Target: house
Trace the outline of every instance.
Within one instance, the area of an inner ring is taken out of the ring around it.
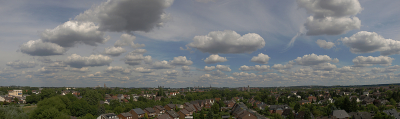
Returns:
[[[172,118],[167,114],[165,114],[167,113],[163,114],[153,119],[174,119]]]
[[[260,110],[264,110],[267,106],[268,108],[268,105],[262,102],[263,103],[257,104],[257,106]]]
[[[336,117],[334,116],[323,116],[319,117],[316,117],[316,119],[336,119]]]
[[[400,119],[399,113],[398,113],[396,109],[391,109],[387,110],[382,111],[388,115],[394,116],[395,118],[396,119]]]
[[[286,118],[291,114],[293,114],[293,116],[296,114],[294,114],[292,109],[285,109],[281,115],[284,119]]]
[[[308,101],[313,102],[313,101],[316,102],[317,100],[318,99],[314,96],[309,96],[308,99]]]
[[[280,115],[282,114],[285,109],[292,109],[287,105],[270,105],[269,110],[269,111],[271,114],[276,113]]]
[[[117,98],[120,100],[124,99],[124,95],[123,94],[119,94],[118,93]]]
[[[193,114],[195,111],[196,110],[191,107],[186,107],[183,109],[189,112],[189,115],[193,115]]]
[[[146,108],[145,107],[144,112],[148,114],[148,117],[155,117],[156,115],[156,111],[152,108]]]
[[[118,119],[132,119],[132,114],[128,113],[119,113],[121,114],[117,115]]]
[[[222,99],[220,98],[215,98],[215,101],[220,101]]]
[[[162,106],[154,106],[153,108],[158,116],[160,116],[165,113],[165,108]]]
[[[238,103],[237,103],[232,107],[232,111],[231,111],[233,115],[233,116],[238,117],[241,113],[242,115],[243,111],[248,109],[246,105],[242,102]]]
[[[22,97],[23,93],[22,94],[22,90],[10,90],[9,92],[8,90],[8,95],[18,97]]]
[[[179,117],[180,115],[174,111],[172,110],[170,111],[166,111],[166,115],[167,114],[173,119],[179,119]]]
[[[144,118],[145,113],[142,109],[138,108],[134,109],[132,109],[128,112],[131,114],[132,114],[132,119],[139,119]]]
[[[224,101],[225,106],[228,107],[233,107],[235,103],[234,101],[230,100],[226,101]]]
[[[364,91],[366,92],[363,92],[363,95],[369,96],[369,92],[368,91]]]
[[[318,104],[321,104],[325,102],[329,103],[333,103],[335,101],[331,98],[326,98],[324,99],[319,101]]]
[[[306,100],[303,100],[299,101],[299,104],[302,105],[307,104],[311,104],[311,101]]]
[[[342,92],[344,93],[342,94],[347,96],[351,94],[350,92]]]
[[[0,96],[0,102],[4,102],[5,100],[4,96]]]
[[[372,113],[364,112],[351,112],[349,113],[348,113],[351,118],[354,119],[372,119],[373,118],[371,114]]]
[[[113,113],[109,113],[107,114],[102,114],[98,117],[95,119],[118,119],[117,115]]]
[[[173,110],[177,107],[176,106],[175,104],[168,104],[164,106],[164,107],[166,111]]]
[[[178,104],[176,104],[176,107],[182,109],[184,108],[184,105]]]
[[[356,96],[352,96],[349,98],[351,102],[353,99],[354,98],[355,98],[357,103],[362,101]]]
[[[306,113],[304,111],[300,111],[296,114],[295,119],[306,119],[304,117]],[[311,119],[314,119],[314,117],[312,113],[310,112]]]
[[[249,112],[245,110],[246,111],[242,111],[244,112],[235,118],[239,119],[257,119],[257,117]]]
[[[179,116],[180,119],[192,118],[194,117],[190,116],[190,114],[187,110],[183,109],[178,112]]]
[[[331,115],[336,117],[336,119],[348,119],[350,117],[346,111],[344,110],[333,110],[332,114]]]
[[[185,105],[183,106],[187,107],[191,104],[188,102],[187,102],[183,104]]]

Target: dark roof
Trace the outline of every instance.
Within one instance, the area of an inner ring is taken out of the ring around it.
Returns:
[[[106,114],[102,114],[101,116],[105,117],[107,119],[111,119],[115,117],[117,117],[117,115],[113,113],[110,113]]]
[[[155,113],[155,110],[152,108],[145,108],[146,111],[150,113]]]
[[[183,108],[189,112],[192,112],[196,110],[194,109],[193,108],[189,106],[190,107],[188,107]]]
[[[165,110],[166,109],[162,106],[154,106],[154,108],[156,108],[161,111],[161,110]]]
[[[119,114],[125,117],[132,117],[132,114],[128,113],[121,113]]]
[[[352,117],[354,119],[372,119],[372,117],[371,113],[365,112],[351,112],[349,113],[348,113],[350,117]]]
[[[388,115],[394,116],[396,119],[400,119],[400,117],[397,111],[395,110],[397,109],[392,109],[388,110],[384,110],[383,112],[387,114]]]
[[[287,116],[291,113],[293,113],[292,110],[293,109],[285,109],[282,114],[283,115]]]
[[[142,109],[138,108],[134,109],[131,109],[138,114],[144,114],[145,113]]]
[[[255,116],[247,111],[245,111],[240,115],[237,117],[242,118],[253,115],[253,116]]]
[[[170,111],[165,112],[170,115],[170,116],[174,118],[178,118],[179,116],[179,114],[172,110]]]
[[[182,112],[184,114],[190,114],[186,109],[183,109],[179,111]]]
[[[164,114],[161,115],[155,118],[159,119],[172,119],[169,115],[165,113],[166,114]]]
[[[338,118],[345,118],[348,117],[346,118],[350,117],[346,111],[344,110],[334,110],[332,113],[332,115],[337,117]]]
[[[167,104],[167,106],[171,108],[175,108],[175,104]]]

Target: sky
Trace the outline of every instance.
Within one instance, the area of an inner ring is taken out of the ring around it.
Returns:
[[[107,0],[67,0],[63,1],[45,0],[38,1],[26,0],[0,1],[0,86],[14,85],[38,87],[92,87],[105,84],[109,87],[191,87],[195,86],[214,87],[241,87],[246,86],[259,87],[321,85],[325,86],[340,85],[355,85],[399,83],[400,73],[400,64],[397,60],[400,52],[400,1],[396,0],[375,1],[371,0],[280,0],[276,1],[264,0]]]

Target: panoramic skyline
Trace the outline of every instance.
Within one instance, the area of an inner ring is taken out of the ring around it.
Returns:
[[[99,1],[91,0],[68,1],[23,1],[2,1],[0,5],[0,47],[0,82],[0,86],[17,85],[23,86],[92,87],[105,84],[109,87],[154,87],[158,86],[171,87],[207,86],[220,87],[241,87],[249,85],[253,87],[319,85],[351,85],[399,83],[400,71],[400,63],[396,62],[400,53],[400,14],[399,1],[393,0],[386,1],[360,0],[284,0],[276,1],[250,0],[120,0]]]

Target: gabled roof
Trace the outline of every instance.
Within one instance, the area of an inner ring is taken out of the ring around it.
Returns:
[[[189,106],[187,107],[183,108],[189,112],[192,112],[196,110]]]
[[[132,114],[128,113],[120,113],[122,116],[127,117],[132,117]]]
[[[190,114],[186,109],[183,109],[179,111],[182,112],[184,114]]]
[[[138,108],[134,109],[131,109],[138,114],[144,114],[145,113],[142,109]]]
[[[155,110],[152,108],[147,108],[143,109],[150,113],[155,113]]]
[[[237,116],[242,119],[242,118],[247,117],[252,115],[254,115],[248,112],[249,111],[244,111],[241,115]]]
[[[105,114],[102,114],[101,116],[106,118],[107,119],[114,119],[112,118],[117,116],[117,115],[113,113],[109,113]]]
[[[345,118],[348,117],[346,118],[350,117],[346,111],[344,110],[334,110],[332,113],[332,115],[337,117],[338,118]]]
[[[155,118],[159,119],[172,119],[169,115],[165,113],[166,114],[164,114],[161,115]]]
[[[161,111],[161,110],[165,110],[166,109],[162,106],[154,106],[154,108],[155,108]]]
[[[165,112],[170,115],[170,116],[174,118],[178,118],[179,116],[179,114],[172,110],[170,111]]]

